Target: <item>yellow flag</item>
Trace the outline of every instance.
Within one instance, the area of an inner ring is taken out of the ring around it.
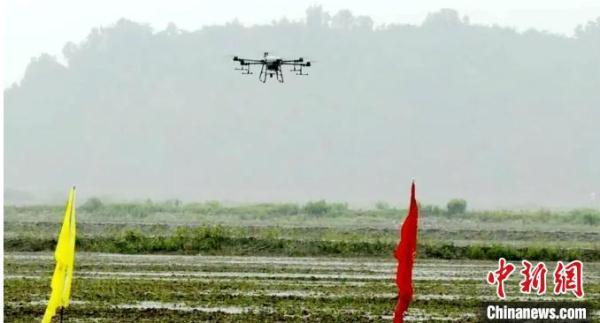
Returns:
[[[63,223],[60,231],[55,254],[56,265],[51,284],[52,291],[42,323],[49,323],[59,307],[68,307],[70,298],[71,286],[73,274],[75,250],[76,228],[75,195],[75,186],[69,192]]]

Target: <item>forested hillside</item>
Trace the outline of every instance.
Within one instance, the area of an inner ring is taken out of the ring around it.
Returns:
[[[125,19],[90,32],[88,38],[64,45],[64,61],[44,54],[32,60],[21,82],[5,89],[5,180],[7,203],[27,202],[43,192],[66,192],[68,186],[76,182],[83,196],[99,195],[120,198],[181,198],[185,200],[298,201],[321,198],[359,203],[383,200],[404,205],[410,179],[416,178],[422,201],[441,204],[453,197],[466,198],[473,207],[560,206],[600,206],[600,20],[582,24],[571,38],[533,30],[521,33],[505,27],[474,25],[451,9],[430,14],[421,25],[390,25],[374,27],[371,18],[344,11],[330,14],[312,6],[304,21],[278,20],[269,25],[245,27],[235,22],[193,31],[181,30],[174,24],[162,31]],[[286,84],[258,82],[258,73],[248,76],[233,70],[232,56],[259,57],[265,50],[284,57],[302,56],[316,61],[306,77],[285,72]]]

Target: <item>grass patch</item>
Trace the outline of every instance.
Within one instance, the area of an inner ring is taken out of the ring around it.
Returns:
[[[81,251],[134,254],[155,254],[166,253],[189,254],[231,255],[282,256],[326,256],[349,257],[388,257],[393,254],[396,243],[387,239],[377,239],[361,240],[357,239],[327,240],[290,238],[285,239],[271,229],[263,229],[267,232],[262,235],[248,235],[249,231],[220,226],[199,226],[195,227],[178,227],[165,234],[156,235],[152,232],[128,229],[103,235],[79,236],[77,242],[77,249]],[[456,245],[448,242],[426,241],[419,244],[417,256],[423,258],[460,259],[484,259],[493,260],[502,257],[513,260],[527,259],[532,260],[574,260],[595,261],[600,259],[600,249],[566,248],[555,246],[534,245],[526,246],[515,246],[495,243],[488,245]],[[6,251],[52,251],[56,245],[56,238],[49,236],[24,235],[18,236],[6,237],[4,242]]]

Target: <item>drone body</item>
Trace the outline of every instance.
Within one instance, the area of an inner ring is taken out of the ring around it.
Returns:
[[[282,66],[293,66],[292,72],[296,72],[296,75],[309,75],[303,72],[303,67],[311,67],[311,61],[306,61],[301,57],[297,59],[287,60],[272,56],[267,52],[265,52],[262,59],[249,59],[234,57],[233,60],[240,63],[240,67],[235,69],[242,71],[242,74],[253,74],[250,70],[250,65],[261,65],[261,70],[259,76],[259,80],[265,84],[268,75],[271,79],[274,75],[280,83],[284,82],[282,70]]]

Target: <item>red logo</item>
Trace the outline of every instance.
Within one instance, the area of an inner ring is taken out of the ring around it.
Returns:
[[[577,259],[565,265],[562,261],[558,261],[554,273],[554,294],[558,295],[571,292],[578,298],[584,297],[583,284],[583,263]],[[520,283],[520,292],[524,294],[529,294],[533,291],[537,291],[537,295],[542,295],[546,293],[546,277],[548,270],[544,262],[539,262],[535,266],[530,262],[526,260],[522,260],[523,269],[519,271],[523,278]],[[514,264],[507,262],[504,258],[500,258],[498,264],[498,270],[488,272],[487,279],[487,283],[491,285],[496,285],[496,294],[501,299],[505,299],[506,295],[504,283],[510,276],[516,268]]]
[[[515,269],[514,265],[506,262],[505,258],[499,258],[499,267],[497,271],[488,273],[487,280],[488,284],[497,284],[497,288],[496,292],[499,298],[503,299],[506,297],[504,289],[504,282],[512,273]]]
[[[565,265],[560,261],[557,262],[557,266],[554,272],[554,284],[555,282],[554,294],[564,294],[570,291],[578,298],[582,298],[584,294],[583,288],[582,275],[583,269],[583,265],[581,261],[576,260]]]
[[[546,266],[543,262],[539,262],[532,270],[532,264],[526,260],[522,261],[523,268],[520,272],[524,277],[520,284],[521,287],[520,290],[523,293],[530,294],[532,289],[537,290],[537,294],[541,295],[545,294],[546,290],[546,276],[547,270]]]

